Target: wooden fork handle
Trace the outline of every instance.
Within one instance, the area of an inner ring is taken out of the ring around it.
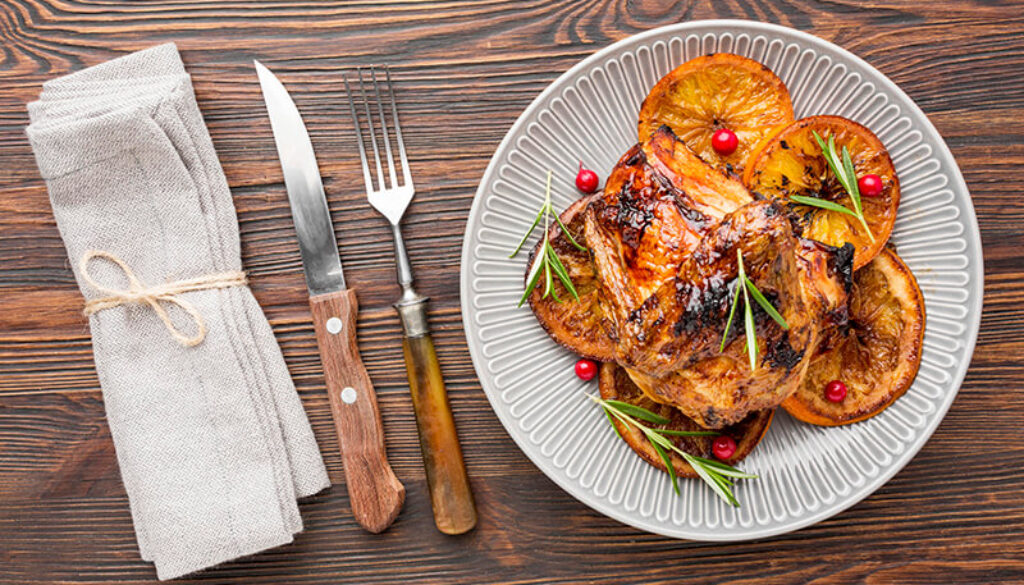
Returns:
[[[443,533],[452,535],[465,533],[476,525],[477,513],[444,383],[434,347],[426,322],[426,297],[419,297],[412,300],[396,304],[405,332],[403,346],[424,463],[436,526]]]
[[[356,333],[357,299],[352,289],[332,293],[310,296],[310,303],[332,415],[341,448],[347,486],[354,518],[369,532],[378,533],[386,529],[396,518],[404,502],[405,489],[394,474],[386,455],[383,429],[375,392],[359,354]]]

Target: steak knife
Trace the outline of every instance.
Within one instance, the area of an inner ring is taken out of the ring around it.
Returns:
[[[310,139],[297,107],[280,81],[261,63],[254,61],[280,160],[299,245],[309,296],[309,301],[333,419],[341,448],[348,492],[354,517],[367,530],[375,534],[385,530],[396,518],[404,502],[405,489],[394,474],[386,455],[381,418],[374,389],[359,355],[356,332],[357,302],[354,290],[346,288],[339,252],[318,166]]]

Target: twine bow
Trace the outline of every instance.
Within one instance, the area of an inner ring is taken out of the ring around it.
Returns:
[[[87,301],[84,308],[84,313],[87,317],[101,310],[128,304],[145,304],[150,306],[161,320],[170,334],[184,347],[193,347],[204,341],[207,331],[206,324],[198,310],[188,301],[177,296],[182,293],[203,290],[242,286],[247,283],[245,273],[240,271],[232,271],[207,275],[192,279],[177,281],[149,287],[145,286],[135,275],[125,262],[115,255],[105,251],[89,250],[83,254],[79,266],[79,271],[83,279],[91,286],[107,296]],[[115,289],[99,284],[89,273],[89,262],[96,258],[103,258],[118,266],[123,272],[129,284],[127,289]],[[175,325],[161,303],[173,303],[190,315],[196,326],[197,333],[190,337],[182,333]]]

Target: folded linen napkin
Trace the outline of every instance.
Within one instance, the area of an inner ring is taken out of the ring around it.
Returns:
[[[106,409],[142,557],[155,563],[160,580],[182,576],[222,562],[286,543],[303,527],[295,499],[312,495],[330,484],[308,421],[266,317],[245,283],[176,293],[173,299],[115,304],[89,315],[94,354]],[[238,225],[229,188],[197,106],[189,77],[173,44],[164,44],[45,83],[39,101],[29,104],[31,123],[27,130],[78,284],[88,302],[110,295],[99,288],[130,290],[132,276],[145,287],[241,271]],[[174,339],[171,328],[188,338],[205,332],[200,343],[190,347]],[[102,252],[100,257],[81,262],[92,251]]]

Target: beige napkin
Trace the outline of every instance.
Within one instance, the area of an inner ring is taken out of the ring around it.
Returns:
[[[174,339],[155,311],[144,304],[127,304],[102,310],[90,316],[94,353],[108,419],[129,501],[142,557],[155,563],[159,579],[170,579],[291,541],[302,526],[296,500],[329,486],[324,465],[305,414],[267,319],[246,285],[179,294],[199,312],[209,331],[201,344],[187,348]],[[39,101],[28,105],[32,123],[27,129],[76,278],[86,300],[105,296],[83,279],[78,262],[89,249],[117,255],[143,284],[153,285],[241,269],[238,227],[230,191],[195,100],[190,80],[172,43],[136,53],[45,83]],[[100,258],[89,263],[89,275],[103,286],[124,290],[129,284],[121,267]],[[198,325],[173,303],[162,303],[175,327],[191,336]]]

